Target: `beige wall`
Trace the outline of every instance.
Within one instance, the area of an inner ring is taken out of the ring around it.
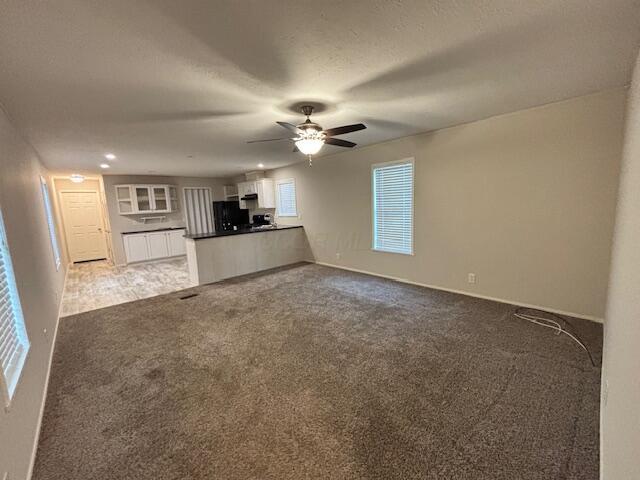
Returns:
[[[126,263],[123,240],[121,233],[127,231],[133,231],[180,226],[185,227],[183,187],[207,187],[212,188],[213,201],[224,200],[224,185],[236,184],[232,179],[218,178],[179,177],[154,176],[104,175],[103,179],[111,228],[111,233],[113,245],[114,260],[117,265]],[[179,211],[162,215],[167,216],[164,221],[144,224],[141,218],[150,214],[136,215],[119,215],[116,202],[114,186],[120,184],[168,184],[177,186],[178,190]]]
[[[34,151],[19,135],[5,114],[0,109],[0,207],[3,213],[12,260],[31,347],[10,410],[0,409],[0,478],[7,471],[11,480],[22,480],[27,479],[34,450],[44,396],[65,273],[65,264],[56,272],[49,237],[39,179],[40,175],[47,176]]]
[[[296,178],[300,219],[278,219],[279,223],[304,223],[316,260],[425,284],[601,319],[604,314],[622,138],[626,89],[617,89],[421,135],[396,140],[316,159],[310,168],[306,162],[268,172],[271,178]],[[371,251],[371,164],[415,157],[415,256],[409,256]],[[467,284],[467,273],[477,274],[477,285]],[[348,138],[357,141],[357,133]]]
[[[607,480],[640,479],[640,362],[640,57],[638,57],[633,83],[630,91],[622,168],[607,311],[604,335],[603,383],[602,388],[601,416],[602,426],[601,478]]]

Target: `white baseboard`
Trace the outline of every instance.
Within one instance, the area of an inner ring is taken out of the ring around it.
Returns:
[[[392,280],[399,282],[427,288],[454,293],[477,298],[484,299],[517,306],[542,310],[562,315],[591,321],[602,324],[604,321],[602,318],[578,313],[565,311],[544,306],[524,303],[518,301],[483,295],[472,292],[454,289],[412,281],[407,279],[382,274],[365,270],[357,269],[339,265],[316,261],[316,264],[369,275]]]
[[[39,441],[42,423],[46,401],[52,365],[53,356],[54,354],[58,331],[63,305],[64,295],[66,287],[69,269],[68,267],[65,271],[62,292],[59,299],[58,313],[52,339],[51,346],[46,375],[43,397],[41,403],[33,448],[32,451],[31,458],[27,475],[27,479],[31,479],[33,474]]]

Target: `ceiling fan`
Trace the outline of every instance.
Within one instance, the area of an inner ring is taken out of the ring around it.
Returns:
[[[313,112],[314,107],[309,105],[301,106],[301,111],[307,118],[305,122],[295,125],[285,122],[275,122],[291,132],[296,136],[278,138],[248,141],[247,143],[252,143],[287,140],[294,142],[295,144],[293,151],[302,153],[309,156],[311,162],[311,155],[317,154],[324,144],[333,145],[348,148],[353,148],[358,144],[345,140],[339,139],[333,137],[365,129],[367,128],[363,123],[349,125],[323,130],[319,124],[312,122],[309,118]]]

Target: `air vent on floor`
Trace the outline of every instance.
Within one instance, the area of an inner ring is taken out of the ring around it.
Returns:
[[[192,298],[197,296],[200,294],[195,293],[193,293],[191,294],[186,295],[178,298],[181,300],[184,300]]]

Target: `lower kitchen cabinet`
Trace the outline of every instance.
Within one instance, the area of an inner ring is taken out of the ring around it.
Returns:
[[[152,233],[147,233],[147,239],[149,255],[149,259],[154,259],[168,257],[170,256],[169,252],[168,243],[168,236],[167,232],[156,232]]]
[[[169,251],[171,256],[186,255],[186,242],[184,236],[186,230],[174,230],[169,232],[168,233],[167,238]]]
[[[184,237],[185,229],[179,229],[177,230],[172,230],[138,233],[123,234],[123,240],[127,263],[130,263],[182,255],[186,254],[186,246]]]
[[[131,234],[129,235],[124,235],[124,241],[127,263],[137,262],[147,260],[149,259],[147,236],[144,234]]]

